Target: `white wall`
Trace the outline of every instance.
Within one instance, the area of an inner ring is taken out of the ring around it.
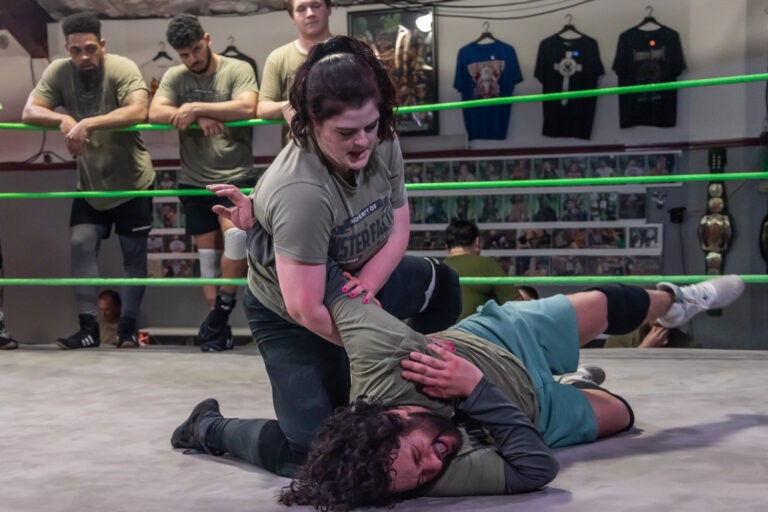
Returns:
[[[767,17],[760,2],[744,0],[672,0],[653,7],[655,19],[680,32],[688,67],[680,79],[706,78],[765,71],[764,37]],[[627,144],[680,141],[692,141],[755,136],[760,128],[752,104],[762,100],[762,84],[682,89],[679,94],[678,127],[672,128],[637,127],[618,130],[618,100],[616,96],[599,97],[592,144]],[[269,50],[294,38],[295,32],[285,11],[255,16],[200,18],[212,37],[214,50],[222,51],[231,35],[240,50],[252,56],[258,62],[260,73]],[[601,80],[601,87],[617,86],[616,76],[611,69],[619,33],[639,22],[645,15],[645,5],[633,0],[599,0],[569,9],[577,29],[598,40],[606,74]],[[541,93],[541,84],[532,76],[539,41],[559,30],[565,22],[564,13],[554,13],[531,19],[490,22],[493,36],[514,46],[519,57],[524,79],[515,90],[516,95]],[[167,19],[104,21],[103,32],[109,51],[130,57],[140,64],[152,59],[163,42]],[[478,37],[482,30],[482,20],[437,17],[440,102],[459,101],[459,94],[452,88],[456,54],[460,48]],[[545,138],[541,135],[541,103],[514,104],[507,141],[474,141],[470,147],[483,149],[580,145],[584,142],[574,139]],[[0,112],[1,121],[17,121],[32,83],[29,58],[7,51],[0,52],[0,66],[7,71],[0,76],[0,100],[6,108]],[[466,148],[461,110],[441,111],[440,127],[441,137],[405,137],[403,143],[406,151]],[[0,141],[3,161],[25,160],[40,143],[40,133],[15,134]],[[254,155],[274,155],[279,149],[279,127],[257,127],[254,149]],[[173,158],[177,156],[174,136],[147,132],[146,137],[154,158]],[[64,57],[63,40],[58,23],[49,25],[49,42],[52,57]],[[334,33],[346,33],[348,9],[335,8],[330,27]],[[48,148],[64,152],[59,138],[51,137]],[[38,61],[33,66],[37,79],[47,62]],[[371,5],[361,10],[382,8]]]
[[[688,66],[681,79],[704,78],[766,71],[766,31],[768,23],[764,0],[670,0],[654,4],[656,19],[680,33]],[[618,130],[618,102],[615,96],[599,97],[592,144],[640,144],[756,137],[765,114],[764,87],[762,83],[680,90],[677,127],[667,129],[644,127]],[[68,201],[15,201],[0,201],[0,232],[7,271],[15,277],[68,276],[69,252],[67,237]],[[75,309],[70,288],[7,288],[6,307],[13,333],[24,341],[49,342],[75,328]],[[237,47],[257,60],[260,73],[270,50],[294,38],[295,32],[285,11],[256,16],[203,18],[202,23],[212,36],[214,50],[222,51],[231,35]],[[598,40],[606,73],[601,82],[603,88],[618,85],[611,69],[619,34],[645,17],[645,4],[632,0],[599,0],[570,9],[576,28]],[[703,260],[694,231],[703,211],[706,192],[702,185],[670,190],[667,207],[683,205],[690,211],[684,225],[665,228],[665,247],[678,249],[664,252],[664,273],[703,273]],[[725,269],[739,273],[762,273],[766,268],[756,249],[757,227],[766,210],[766,198],[749,185],[727,185],[734,196],[730,208],[738,231]],[[515,90],[516,95],[542,92],[533,72],[539,41],[558,31],[566,21],[562,12],[524,20],[490,22],[492,34],[516,48],[525,80]],[[0,122],[18,121],[29,90],[48,62],[41,60],[32,62],[13,39],[9,48],[0,52],[0,103]],[[768,287],[750,287],[748,305],[725,322],[707,318],[699,330],[715,346],[727,346],[731,341],[728,329],[734,325],[744,326],[743,336],[735,345],[744,348],[768,348],[768,317],[765,313]],[[130,57],[140,65],[155,56],[164,37],[167,20],[104,21],[103,33],[109,51]],[[452,88],[456,54],[461,47],[477,38],[482,31],[482,20],[437,18],[440,102],[459,101],[459,94]],[[205,307],[199,292],[181,288],[152,288],[147,291],[143,309],[143,324],[180,325],[190,317],[202,317]],[[474,141],[471,148],[486,149],[583,145],[583,140],[541,138],[541,104],[515,104],[507,141]],[[30,172],[0,172],[0,190],[65,190],[74,188],[74,171],[38,171]],[[461,111],[440,112],[441,137],[403,137],[403,147],[409,152],[439,149],[460,149],[466,147]],[[38,151],[42,140],[42,132],[1,131],[0,162],[24,161]],[[177,158],[175,132],[144,134],[154,158]],[[272,156],[280,149],[279,126],[256,128],[254,155]],[[729,171],[756,169],[759,154],[754,150],[729,150]],[[113,239],[105,242],[101,259],[106,275],[119,275],[119,252]],[[48,30],[52,57],[64,56],[60,27],[53,23]],[[706,172],[706,151],[687,154],[687,172]],[[336,8],[330,21],[333,33],[346,34],[347,9]],[[45,148],[66,155],[58,133],[49,132]],[[650,222],[668,222],[665,209],[648,213]],[[241,314],[236,313],[236,325],[245,324]],[[359,10],[380,9],[373,5]]]

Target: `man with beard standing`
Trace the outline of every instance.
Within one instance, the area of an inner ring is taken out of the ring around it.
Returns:
[[[239,188],[252,187],[255,183],[252,147],[252,129],[248,127],[227,127],[224,122],[254,118],[259,93],[254,71],[248,63],[216,54],[211,49],[211,38],[194,15],[182,14],[171,19],[166,33],[168,42],[178,53],[182,64],[169,69],[163,76],[150,107],[149,120],[153,123],[170,124],[179,130],[181,159],[180,189],[204,189],[206,185],[220,183],[232,184]],[[233,204],[225,198],[206,196],[181,196],[186,218],[186,233],[194,236],[200,259],[201,277],[242,278],[247,272],[245,232],[235,227],[231,221],[214,213],[212,207],[219,204],[229,207]],[[221,351],[233,348],[229,316],[235,305],[237,286],[225,285],[218,290],[213,286],[203,287],[205,297],[212,309],[200,328],[199,333],[202,351]]]
[[[137,65],[127,58],[107,53],[98,18],[92,13],[78,13],[61,20],[69,58],[57,59],[48,66],[39,82],[30,94],[21,116],[25,123],[48,127],[59,127],[69,153],[76,158],[78,174],[78,190],[92,191],[144,190],[152,188],[155,177],[150,157],[138,132],[114,130],[146,121],[148,107],[148,91]],[[122,251],[125,276],[134,278],[147,277],[147,235],[151,228],[151,198],[102,197],[85,199],[77,198],[72,203],[70,222],[72,276],[80,278],[93,278],[99,275],[97,257],[101,240],[107,238],[114,223]],[[80,286],[76,292],[81,330],[68,337],[58,339],[56,343],[62,349],[90,348],[99,346],[100,342],[97,314],[98,286]],[[116,343],[118,348],[137,347],[136,321],[145,287],[127,286],[122,293],[124,299]],[[54,111],[62,106],[66,113]]]

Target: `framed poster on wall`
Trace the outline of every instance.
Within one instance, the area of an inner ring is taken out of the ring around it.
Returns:
[[[437,75],[436,35],[433,20],[433,8],[424,8],[404,10],[393,9],[373,11],[354,11],[348,13],[348,32],[350,36],[369,44],[389,73],[395,86],[399,106],[411,106],[437,103]],[[439,133],[438,112],[419,112],[396,116],[399,135],[434,135]]]

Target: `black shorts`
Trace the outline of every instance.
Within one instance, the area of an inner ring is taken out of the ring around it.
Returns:
[[[220,227],[218,215],[211,210],[214,205],[222,205],[226,207],[230,207],[234,205],[228,198],[211,195],[205,195],[203,196],[180,196],[179,198],[182,204],[186,222],[186,226],[185,230],[187,235],[198,235],[214,231],[218,231]],[[255,179],[246,179],[229,183],[239,188],[250,188],[254,186],[256,181]],[[201,190],[201,187],[179,184],[179,190]]]
[[[100,225],[106,228],[106,239],[114,223],[116,234],[123,236],[142,237],[147,237],[152,227],[152,197],[136,197],[116,207],[102,211],[94,209],[85,199],[77,198],[73,199],[70,221],[70,226],[82,224],[93,224]]]

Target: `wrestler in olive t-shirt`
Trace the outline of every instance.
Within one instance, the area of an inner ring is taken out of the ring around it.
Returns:
[[[365,168],[355,173],[355,183],[351,184],[325,165],[313,148],[303,150],[294,141],[284,148],[257,184],[252,194],[254,214],[258,224],[249,231],[249,288],[259,301],[289,321],[293,321],[286,312],[274,264],[274,253],[307,264],[325,264],[329,258],[339,264],[343,270],[353,272],[359,270],[386,243],[394,224],[394,210],[403,206],[406,201],[403,160],[397,140],[387,140],[377,145]]]
[[[201,129],[179,130],[181,165],[180,184],[202,188],[211,183],[228,183],[253,178],[252,128],[225,126],[223,134],[206,136]],[[248,63],[228,57],[220,56],[219,66],[211,76],[202,78],[192,72],[183,64],[173,67],[166,72],[155,95],[167,98],[177,106],[192,102],[219,102],[230,101],[245,92],[259,92],[253,69]]]
[[[423,491],[432,496],[452,496],[524,492],[543,486],[551,480],[558,467],[557,462],[535,426],[539,415],[537,397],[528,372],[512,353],[475,335],[454,329],[436,333],[433,337],[454,343],[456,354],[472,362],[481,369],[485,377],[468,398],[460,402],[435,399],[419,392],[413,383],[402,378],[400,363],[412,351],[425,352],[430,339],[414,331],[382,309],[334,292],[339,286],[328,285],[326,298],[349,357],[352,387],[350,393],[351,399],[360,395],[376,397],[388,404],[422,406],[449,418],[457,409],[472,419],[459,425],[464,441],[461,449],[442,475]]]
[[[128,58],[113,54],[106,54],[102,70],[103,76],[97,87],[87,87],[70,58],[54,60],[46,69],[31,95],[49,104],[52,109],[62,107],[78,122],[85,118],[106,114],[123,106],[123,102],[129,94],[147,87],[136,64]],[[143,190],[151,187],[155,177],[150,156],[146,149],[138,131],[94,130],[89,137],[85,153],[77,158],[78,180],[78,190],[89,191],[124,190]],[[113,198],[85,198],[87,202],[96,210],[105,210],[113,208],[132,199],[131,197]]]

